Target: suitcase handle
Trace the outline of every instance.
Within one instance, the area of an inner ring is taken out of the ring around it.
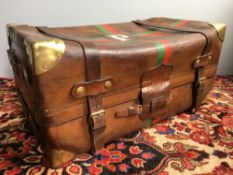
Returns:
[[[169,30],[178,32],[191,33],[196,33],[200,34],[205,37],[205,46],[202,52],[202,55],[204,55],[207,49],[207,47],[209,43],[207,35],[203,32],[191,29],[183,28],[177,28],[170,26],[166,26],[158,24],[155,24],[148,21],[136,20],[131,22],[135,23],[137,25],[141,26],[150,30],[159,30],[157,29],[164,30]]]
[[[125,109],[120,110],[115,113],[116,118],[132,116],[139,115],[139,117],[142,121],[145,120],[149,119],[153,116],[155,116],[161,119],[166,115],[165,109],[166,109],[170,95],[171,89],[170,77],[173,67],[172,65],[166,65],[162,64],[154,67],[145,72],[141,77],[140,81],[141,86],[140,88],[141,90],[139,99],[140,103],[129,107]]]

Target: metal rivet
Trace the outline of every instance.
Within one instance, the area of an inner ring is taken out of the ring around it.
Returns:
[[[197,65],[200,61],[200,59],[197,59],[196,61]]]
[[[106,81],[105,82],[104,86],[106,89],[110,89],[112,86],[112,82],[110,80],[108,80]]]
[[[86,91],[84,87],[82,86],[81,86],[77,88],[76,91],[76,92],[79,97],[83,97],[85,95]]]
[[[212,56],[208,56],[208,59],[211,60],[212,58]]]

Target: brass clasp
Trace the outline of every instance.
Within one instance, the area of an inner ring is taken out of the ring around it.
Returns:
[[[90,117],[91,121],[91,125],[93,130],[104,128],[106,126],[105,123],[105,110],[101,110],[91,113]]]
[[[135,108],[137,112],[137,114],[141,114],[143,110],[142,109],[142,105],[135,105]]]

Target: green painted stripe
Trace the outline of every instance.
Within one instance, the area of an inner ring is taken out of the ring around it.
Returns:
[[[170,24],[170,25],[175,27],[175,26],[181,22],[181,20],[179,20],[177,21]]]
[[[96,26],[99,30],[107,35],[111,35],[112,33],[106,29],[101,25],[96,25]]]
[[[148,127],[152,126],[152,118],[149,118],[146,120],[147,126]]]
[[[165,56],[165,49],[163,45],[159,42],[157,42],[155,43],[156,47],[157,51],[158,51],[157,56],[157,65],[163,64],[162,63]]]

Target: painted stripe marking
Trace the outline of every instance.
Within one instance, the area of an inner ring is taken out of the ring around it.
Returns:
[[[179,20],[171,24],[170,25],[174,27],[178,28],[184,25],[189,21],[187,20]]]
[[[171,57],[172,52],[172,48],[169,42],[164,40],[159,40],[159,42],[163,44],[165,48],[165,55],[163,60],[163,64],[168,64],[169,61]]]
[[[162,63],[163,59],[164,59],[165,53],[165,47],[159,42],[155,42],[156,48],[158,53],[157,54],[157,65],[163,64]]]
[[[146,31],[148,32],[135,33],[134,36],[151,36],[162,35],[162,32],[159,32],[155,31],[157,32],[151,31]]]
[[[163,63],[164,64],[168,64],[169,60],[170,60],[172,51],[172,47],[171,47],[169,42],[164,40],[157,40],[159,41],[155,42],[156,47],[158,52],[157,57],[157,65],[159,65]]]
[[[103,25],[96,25],[96,26],[99,30],[107,35],[111,35],[119,33],[114,29],[114,28],[109,25],[105,24],[101,24]]]

